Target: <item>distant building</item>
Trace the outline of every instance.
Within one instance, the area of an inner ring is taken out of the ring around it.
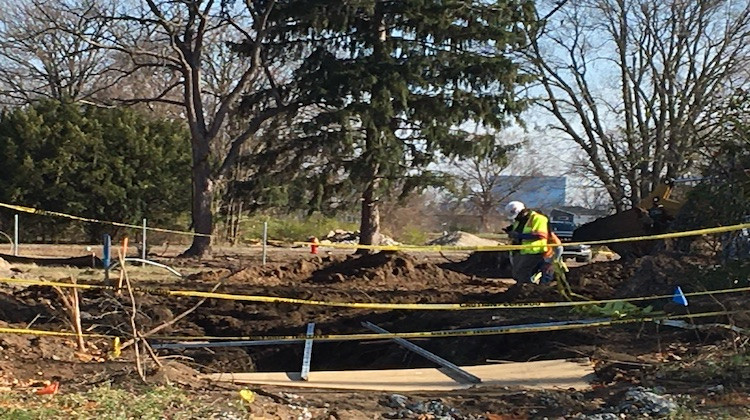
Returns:
[[[516,200],[523,202],[527,207],[541,210],[547,212],[554,208],[560,207],[566,205],[566,177],[562,176],[500,176],[497,185],[494,190],[494,196],[500,198],[500,205],[504,207],[508,202]]]

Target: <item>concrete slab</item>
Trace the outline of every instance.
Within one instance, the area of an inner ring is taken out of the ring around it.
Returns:
[[[588,389],[594,377],[593,364],[587,361],[549,360],[543,361],[483,365],[460,367],[468,372],[482,379],[482,384],[460,384],[434,368],[381,370],[341,371],[314,371],[309,373],[307,381],[300,381],[300,372],[285,372],[222,373],[203,375],[207,379],[219,382],[290,387],[385,391],[390,392],[427,391],[446,391],[485,386],[500,386],[533,389]]]

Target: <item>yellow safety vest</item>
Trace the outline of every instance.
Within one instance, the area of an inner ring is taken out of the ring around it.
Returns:
[[[522,234],[542,234],[542,239],[522,239],[521,244],[524,245],[534,245],[527,248],[524,248],[519,251],[520,254],[544,254],[548,249],[547,245],[549,234],[549,221],[547,217],[534,211],[531,211],[524,227],[523,226]],[[516,230],[518,226],[519,221],[513,221],[512,230]]]

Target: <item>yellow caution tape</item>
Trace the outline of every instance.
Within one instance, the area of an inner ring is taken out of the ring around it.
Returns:
[[[422,246],[414,245],[366,245],[333,243],[329,244],[306,242],[296,242],[293,244],[307,246],[316,245],[320,247],[351,249],[365,249],[387,251],[397,251],[401,250],[410,251],[507,251],[518,250],[539,246],[534,244],[520,245],[496,245],[474,246],[460,246],[426,245]],[[653,235],[636,236],[601,240],[577,242],[567,242],[559,244],[548,244],[549,247],[586,245],[601,245],[615,243],[667,239],[723,233],[745,229],[750,229],[750,223],[744,223],[735,225],[698,229],[694,230]]]
[[[632,302],[665,299],[671,299],[673,295],[662,295],[586,301],[491,303],[493,302],[443,303],[412,303],[340,302],[256,295],[247,295],[211,292],[187,290],[173,290],[154,288],[134,287],[133,290],[144,293],[171,296],[210,298],[226,300],[259,302],[266,303],[283,303],[316,306],[339,307],[382,310],[483,310],[506,309],[543,308],[573,307],[604,304],[618,302]],[[112,286],[98,285],[75,283],[77,284],[41,280],[0,278],[0,282],[11,284],[18,284],[44,286],[54,286],[64,288],[93,289],[116,289]],[[740,287],[736,288],[684,293],[685,297],[745,292],[750,291],[750,287]]]
[[[200,342],[210,340],[241,341],[297,341],[304,340],[339,341],[362,341],[400,338],[405,339],[451,337],[486,336],[519,333],[545,332],[570,330],[582,328],[591,328],[611,326],[623,324],[660,321],[664,320],[696,318],[726,315],[745,312],[750,312],[750,310],[740,310],[736,311],[723,311],[678,315],[669,315],[631,318],[588,320],[574,320],[567,323],[549,323],[488,327],[465,329],[395,333],[320,334],[312,336],[300,335],[248,336],[225,337],[221,336],[186,337],[173,336],[157,337],[150,337],[150,339],[165,341],[174,340],[185,342]]]
[[[127,224],[119,222],[105,221],[96,219],[88,218],[57,212],[10,204],[0,203],[0,207],[3,207],[18,211],[39,215],[61,217],[81,221],[93,223],[106,224],[121,227],[143,229],[142,225]],[[177,234],[193,236],[211,237],[211,235],[185,231],[151,227],[146,226],[146,229],[152,231]]]
[[[349,249],[365,249],[387,251],[397,251],[401,250],[418,251],[502,251],[519,250],[536,246],[531,244],[523,245],[464,246],[421,245],[370,245],[348,244],[325,244],[309,242],[294,242],[295,245],[309,246],[314,245],[323,247]],[[571,242],[559,244],[548,244],[549,247],[583,245],[595,245],[626,242],[667,239],[729,232],[750,228],[750,223],[744,223],[735,225],[653,235],[639,236],[580,242]],[[142,229],[143,225],[138,225],[87,218],[63,213],[4,203],[0,203],[0,206],[18,211],[39,215],[52,216],[93,223],[107,224],[122,227]],[[212,237],[213,235],[192,232],[150,227],[146,226],[147,230],[193,236]]]
[[[678,315],[669,315],[634,318],[613,319],[589,321],[585,320],[572,321],[568,323],[552,325],[536,324],[509,326],[486,327],[469,329],[443,330],[399,333],[368,333],[346,334],[320,334],[312,336],[302,335],[256,336],[231,337],[213,336],[197,336],[183,337],[177,336],[149,337],[149,339],[156,340],[204,341],[209,340],[244,341],[292,341],[307,340],[338,341],[361,341],[400,338],[405,339],[447,337],[485,336],[518,333],[545,332],[611,326],[631,323],[650,322],[674,319],[696,318],[727,315],[731,314],[749,312],[750,310],[738,310],[736,311],[723,311]],[[62,332],[21,328],[6,328],[2,327],[0,333],[48,336],[74,337],[78,335],[71,332]],[[116,336],[101,334],[92,334],[88,333],[81,336],[89,338],[102,338],[115,339]]]
[[[79,335],[73,332],[69,332],[41,330],[22,328],[12,328],[0,327],[0,333],[33,335],[46,336],[76,337]],[[116,337],[111,335],[99,334],[84,333],[80,336],[88,338],[114,338]]]

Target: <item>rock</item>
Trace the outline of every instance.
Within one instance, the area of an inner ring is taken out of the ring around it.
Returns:
[[[663,396],[647,390],[641,387],[636,387],[628,390],[625,395],[626,401],[619,405],[620,411],[628,414],[646,416],[667,416],[678,409],[678,405],[668,396]]]
[[[612,413],[602,413],[600,414],[585,415],[576,417],[574,417],[578,420],[620,420],[621,417],[619,415]]]
[[[400,394],[391,394],[386,398],[385,405],[392,408],[402,408],[406,407],[406,406],[409,401],[408,397],[404,396]]]
[[[707,391],[710,393],[716,393],[720,394],[724,392],[726,390],[725,389],[724,385],[720,384],[718,384],[718,385],[707,388]]]
[[[166,385],[176,383],[184,386],[195,387],[200,387],[203,383],[199,372],[192,368],[181,363],[173,361],[169,361],[154,371],[149,378],[152,382],[159,384]]]
[[[474,420],[478,418],[471,415],[464,416],[456,409],[448,406],[440,400],[435,399],[422,401],[412,401],[409,398],[399,394],[392,394],[386,398],[383,403],[389,407],[398,409],[383,415],[387,418],[392,419],[420,419],[443,420]]]

